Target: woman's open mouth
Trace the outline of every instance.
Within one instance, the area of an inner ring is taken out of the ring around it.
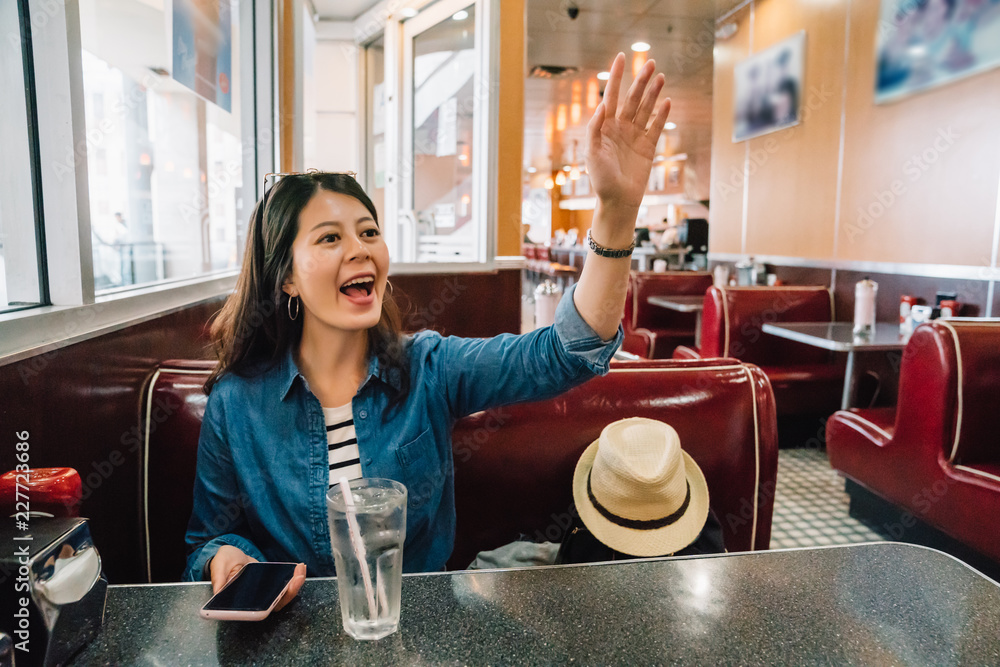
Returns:
[[[366,276],[360,276],[347,282],[341,286],[340,291],[353,303],[360,305],[366,305],[370,303],[374,300],[374,276],[368,275]]]

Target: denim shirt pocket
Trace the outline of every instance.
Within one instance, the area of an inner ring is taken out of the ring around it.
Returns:
[[[435,473],[436,445],[432,428],[428,427],[415,439],[400,446],[396,452],[397,461],[402,471],[403,481],[408,493],[408,521],[417,520],[418,516],[423,514],[422,507],[441,485],[441,476]]]

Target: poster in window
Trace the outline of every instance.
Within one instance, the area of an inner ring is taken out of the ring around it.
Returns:
[[[232,12],[231,0],[174,0],[172,7],[172,77],[207,101],[212,102],[228,112],[232,111]]]
[[[877,66],[875,98],[878,103],[886,102],[1000,66],[1000,0],[882,0],[876,40]]]

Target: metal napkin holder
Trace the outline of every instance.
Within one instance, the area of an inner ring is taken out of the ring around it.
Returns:
[[[44,666],[64,664],[98,633],[103,621],[108,583],[103,575],[100,556],[92,540],[87,520],[82,518],[45,518],[32,516],[28,531],[15,530],[13,518],[0,523],[0,657],[0,666]]]

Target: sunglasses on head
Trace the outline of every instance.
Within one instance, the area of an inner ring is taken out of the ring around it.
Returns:
[[[271,180],[272,187],[281,178],[287,176],[314,174],[325,174],[349,176],[355,180],[358,173],[353,171],[335,172],[326,172],[315,169],[310,169],[303,172],[296,172],[268,173],[264,176],[263,183],[263,188],[262,192],[267,192],[268,188],[268,181]]]

